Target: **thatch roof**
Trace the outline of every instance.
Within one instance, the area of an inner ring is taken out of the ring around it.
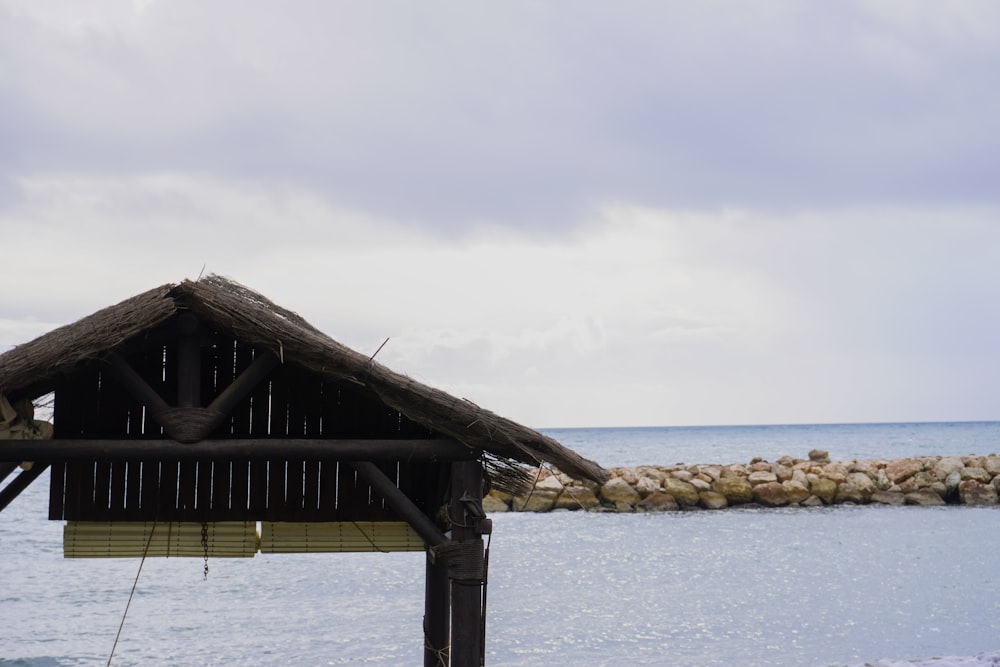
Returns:
[[[608,479],[607,471],[541,433],[490,412],[465,399],[458,398],[397,373],[328,337],[296,314],[277,305],[255,291],[223,277],[212,275],[195,280],[160,286],[99,311],[72,324],[66,325],[0,355],[0,393],[19,398],[35,398],[53,390],[60,380],[81,365],[101,357],[182,311],[192,311],[206,322],[254,346],[270,350],[287,363],[294,363],[329,380],[354,382],[373,392],[382,402],[416,422],[507,463],[549,464],[574,477],[596,481]]]

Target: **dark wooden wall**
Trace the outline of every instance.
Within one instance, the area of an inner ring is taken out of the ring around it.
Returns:
[[[288,521],[398,520],[376,493],[358,479],[351,466],[334,460],[241,460],[163,461],[138,458],[134,460],[72,462],[52,465],[50,512],[51,519],[83,520],[238,521],[261,520]],[[419,439],[436,437],[435,433],[392,410],[354,384],[328,381],[302,368],[283,363],[247,396],[210,438],[216,439],[297,438]],[[54,393],[55,439],[160,439],[165,435],[140,402],[128,394],[105,365],[97,362],[68,378]],[[129,364],[172,406],[177,400],[177,347],[174,324],[169,322],[122,352]],[[201,343],[201,405],[206,406],[253,362],[256,350],[228,335],[214,332],[204,334]],[[446,464],[398,461],[378,465],[426,514],[433,515],[444,500],[448,469]]]

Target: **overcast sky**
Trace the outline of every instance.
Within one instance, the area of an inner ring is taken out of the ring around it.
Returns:
[[[1000,419],[1000,2],[984,1],[646,2],[328,2],[0,0],[0,351],[157,285],[213,271],[249,285],[358,351],[373,352],[389,337],[378,358],[385,365],[532,426],[676,425]]]

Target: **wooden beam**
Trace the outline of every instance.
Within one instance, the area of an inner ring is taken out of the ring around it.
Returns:
[[[298,458],[350,461],[391,460],[475,460],[482,452],[452,439],[320,439],[262,438],[245,439],[207,440],[194,444],[183,444],[169,439],[105,440],[80,440],[60,439],[43,441],[13,440],[0,442],[0,459],[22,461],[119,460],[250,460]]]
[[[169,410],[170,406],[166,402],[128,363],[125,359],[116,353],[112,352],[105,359],[117,378],[131,395],[149,408],[152,417],[158,421],[157,416]]]
[[[265,351],[260,355],[227,387],[219,394],[209,407],[213,410],[228,417],[240,402],[244,398],[279,365],[279,358],[269,351]]]
[[[28,470],[24,470],[0,491],[0,512],[48,468],[48,464],[42,464],[37,462]]]
[[[438,546],[445,543],[448,539],[432,520],[417,507],[408,496],[399,489],[379,468],[369,461],[356,461],[350,464],[367,483],[371,485],[378,494],[382,496],[397,515],[408,523],[429,546]]]
[[[18,467],[19,463],[13,462],[0,462],[0,482],[1,482]]]

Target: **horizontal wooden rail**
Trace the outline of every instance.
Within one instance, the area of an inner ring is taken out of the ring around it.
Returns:
[[[481,451],[450,439],[320,439],[263,438],[245,439],[206,440],[195,444],[184,444],[165,439],[107,440],[85,439],[61,439],[42,441],[0,441],[0,461],[39,461],[50,462],[80,460],[206,460],[321,459],[348,461],[397,460],[470,460],[479,458]]]

